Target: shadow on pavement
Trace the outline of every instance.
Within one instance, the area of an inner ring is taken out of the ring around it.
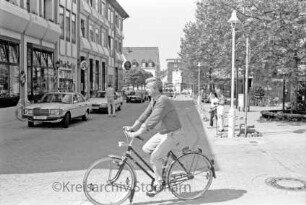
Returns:
[[[177,199],[168,200],[150,201],[135,203],[132,204],[134,205],[138,205],[155,204],[159,204],[164,203],[169,205],[170,204],[174,205],[175,204],[201,204],[210,203],[223,202],[233,200],[241,197],[248,192],[246,190],[228,189],[215,189],[213,190],[208,190],[202,198],[195,200],[185,201]]]

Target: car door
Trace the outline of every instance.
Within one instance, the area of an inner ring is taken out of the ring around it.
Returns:
[[[73,94],[73,106],[71,110],[71,117],[74,118],[80,116],[80,104],[79,102],[76,94]]]
[[[79,109],[80,111],[79,116],[83,116],[85,113],[87,109],[87,105],[88,107],[87,103],[83,97],[79,94],[77,94],[77,96],[79,104]]]

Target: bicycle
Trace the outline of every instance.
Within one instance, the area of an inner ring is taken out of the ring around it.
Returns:
[[[113,204],[120,204],[129,199],[131,204],[132,203],[135,192],[139,190],[137,178],[134,166],[132,165],[137,165],[151,180],[150,186],[152,189],[154,182],[154,172],[150,165],[136,152],[132,146],[134,139],[144,140],[140,137],[133,138],[129,140],[125,130],[123,132],[126,138],[126,142],[119,141],[119,147],[127,146],[127,150],[122,157],[113,155],[110,155],[94,162],[87,170],[84,176],[83,183],[83,190],[88,200],[96,205]],[[216,178],[213,160],[210,160],[203,154],[201,149],[192,151],[188,147],[184,147],[178,157],[171,149],[168,153],[166,159],[163,164],[162,174],[163,184],[162,182],[163,190],[169,188],[173,195],[182,200],[191,200],[199,198],[208,190],[212,182],[213,178]],[[132,153],[138,157],[136,158],[132,157]],[[200,185],[199,189],[194,185]],[[143,164],[142,166],[139,162],[139,159]],[[149,171],[144,168],[147,167]]]

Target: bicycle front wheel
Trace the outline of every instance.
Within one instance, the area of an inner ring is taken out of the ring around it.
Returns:
[[[203,155],[199,153],[189,153],[182,155],[170,165],[169,170],[167,176],[167,182],[171,191],[177,198],[185,200],[189,200],[196,199],[200,197],[207,191],[210,186],[212,182],[213,177],[212,166],[209,160]]]
[[[83,181],[83,189],[85,194],[89,201],[97,205],[116,204],[120,204],[127,200],[135,186],[136,181],[136,177],[131,165],[126,161],[123,165],[121,162],[123,161],[119,158],[111,157],[105,157],[93,163],[88,169],[85,174]]]

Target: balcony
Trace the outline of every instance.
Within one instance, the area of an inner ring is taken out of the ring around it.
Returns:
[[[10,30],[20,33],[21,33],[25,30],[27,25],[30,21],[30,17],[29,13],[25,10],[13,4],[6,1],[1,0],[0,3],[0,13],[1,25],[0,27]]]

